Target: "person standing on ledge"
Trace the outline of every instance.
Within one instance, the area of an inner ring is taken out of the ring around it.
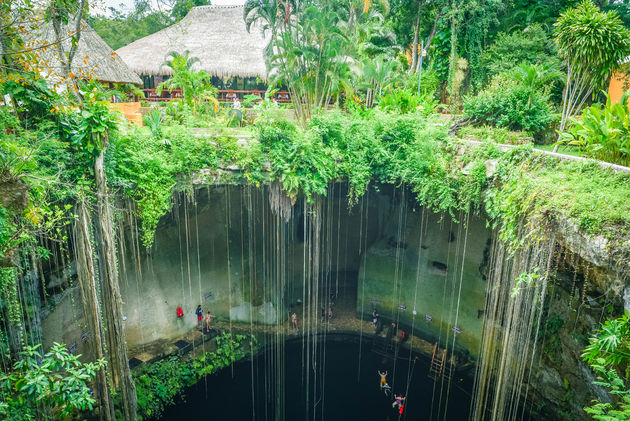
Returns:
[[[213,315],[208,311],[206,315],[206,331],[209,333],[212,328],[211,325],[211,318],[216,316]]]
[[[295,329],[296,333],[298,330],[298,326],[296,313],[294,311],[291,315],[291,321],[293,329]]]
[[[378,323],[378,319],[379,315],[375,308],[372,313],[372,321],[375,328],[377,327]]]
[[[203,313],[201,305],[198,305],[197,309],[195,311],[196,316],[197,314],[198,323],[198,327],[200,328],[202,327]]]
[[[182,319],[184,314],[181,304],[180,306],[179,304],[176,310],[177,317],[178,319]]]

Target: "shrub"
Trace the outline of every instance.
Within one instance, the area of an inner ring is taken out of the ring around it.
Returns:
[[[378,106],[381,110],[398,114],[406,114],[414,111],[426,116],[434,113],[439,101],[434,99],[432,95],[417,95],[407,90],[396,90],[392,92],[385,94],[380,97]]]
[[[440,86],[440,81],[439,74],[433,69],[422,69],[420,92],[423,95],[427,95],[432,97],[436,97]],[[418,74],[415,73],[408,76],[405,82],[405,88],[413,92],[418,92]]]
[[[630,114],[628,106],[629,92],[622,97],[621,103],[612,104],[609,95],[605,105],[595,104],[587,108],[583,111],[581,120],[573,120],[573,125],[568,132],[562,133],[563,142],[581,147],[589,157],[630,166]]]
[[[162,136],[162,129],[161,127],[163,118],[161,112],[158,108],[154,108],[154,109],[144,116],[144,121],[151,131],[152,135],[155,139],[160,139]]]
[[[511,130],[522,130],[539,133],[546,129],[553,120],[552,110],[548,102],[548,97],[543,93],[535,91],[528,87],[502,77],[497,77],[489,87],[476,96],[466,98],[464,104],[464,115],[469,118],[476,124],[483,124],[509,128]]]
[[[528,132],[517,132],[511,131],[504,127],[478,126],[480,127],[470,126],[464,126],[459,132],[459,136],[467,136],[467,135],[476,137],[483,141],[489,140],[495,143],[502,144],[518,145],[530,143],[531,141],[531,134]]]
[[[476,86],[482,85],[497,75],[510,70],[521,63],[537,64],[559,70],[561,66],[554,43],[540,25],[533,25],[527,28],[509,33],[500,33],[493,44],[483,51],[479,58],[478,66],[473,71],[473,80]]]
[[[146,365],[133,373],[138,400],[138,410],[139,420],[158,418],[164,411],[166,407],[173,404],[176,398],[181,397],[187,388],[195,384],[206,375],[211,375],[241,359],[249,352],[248,348],[256,347],[256,340],[254,336],[248,337],[238,334],[233,337],[227,332],[217,338],[217,349],[213,352],[207,352],[192,359],[182,360],[173,356],[167,359]]]
[[[18,360],[13,364],[12,368],[0,373],[0,418],[4,420],[24,421],[33,420],[71,419],[76,413],[93,409],[95,401],[90,389],[91,382],[101,368],[107,363],[102,359],[95,362],[83,363],[79,361],[80,355],[72,355],[63,344],[55,343],[47,353],[41,352],[39,344],[33,347],[25,346]]]

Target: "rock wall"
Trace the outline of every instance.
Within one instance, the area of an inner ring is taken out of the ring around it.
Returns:
[[[280,222],[269,206],[268,188],[226,185],[198,188],[193,195],[179,194],[174,211],[159,223],[153,247],[147,251],[139,242],[138,222],[127,211],[119,229],[119,264],[127,339],[130,347],[181,335],[196,325],[195,309],[198,304],[218,317],[238,321],[270,323],[287,315],[277,314],[278,298],[271,287],[276,269],[277,248],[283,248],[286,283],[282,298],[289,305],[302,299],[305,261],[311,246],[304,237],[304,223],[308,205],[298,199],[288,223]],[[322,232],[321,285],[331,286],[337,281],[338,273],[345,273],[349,279],[359,279],[357,312],[371,313],[375,301],[381,313],[409,325],[413,324],[412,310],[417,308],[416,329],[423,334],[436,338],[457,324],[462,333],[458,335],[460,343],[473,354],[479,339],[485,287],[481,270],[489,234],[482,221],[471,216],[467,224],[455,224],[448,215],[435,215],[418,207],[412,196],[390,186],[373,187],[363,201],[352,207],[347,204],[347,185],[333,185],[322,205]],[[76,343],[81,352],[82,316],[79,294],[67,292],[45,320],[45,345],[61,338],[68,344]],[[176,318],[176,309],[180,304],[184,310],[184,318]],[[279,224],[283,224],[283,239],[277,238]],[[426,322],[424,314],[430,314],[434,321]],[[407,306],[405,311],[397,311],[399,305]]]
[[[358,284],[357,312],[368,316],[375,309],[389,320],[393,320],[429,340],[439,342],[442,347],[455,344],[458,349],[477,355],[483,326],[486,288],[485,275],[491,232],[486,227],[484,221],[473,215],[458,214],[459,224],[447,215],[439,215],[415,206],[404,190],[396,190],[393,195],[394,205],[391,210],[382,236],[367,249],[361,267]]]

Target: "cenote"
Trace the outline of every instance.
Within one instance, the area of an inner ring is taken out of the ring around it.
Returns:
[[[549,387],[563,349],[569,349],[576,336],[560,337],[572,306],[569,292],[584,294],[587,276],[582,258],[551,238],[530,245],[525,252],[511,251],[486,222],[481,212],[436,213],[417,203],[415,195],[406,185],[375,184],[352,206],[347,205],[351,187],[346,182],[329,183],[325,197],[310,201],[303,196],[292,202],[275,182],[257,187],[245,184],[208,184],[202,180],[189,191],[174,195],[174,208],[157,225],[152,248],[142,249],[133,212],[119,224],[117,233],[124,319],[130,362],[144,419],[171,420],[210,417],[239,420],[395,420],[530,419],[562,419],[552,401],[568,394]],[[60,302],[44,321],[45,344],[55,338],[70,342],[82,333],[82,319],[73,317],[80,295]],[[385,372],[393,393],[406,396],[402,419],[392,406],[394,399],[380,390],[378,371]],[[212,314],[212,334],[198,326],[196,306]],[[584,374],[579,365],[562,366],[566,377],[576,380]],[[585,308],[576,302],[581,314],[598,315],[602,307]],[[77,343],[80,352],[90,356],[89,341]],[[224,337],[222,346],[215,342],[214,335]],[[229,348],[236,343],[241,345],[236,353]],[[376,329],[373,323],[373,312],[378,313]],[[543,267],[550,276],[539,276]]]
[[[206,419],[210,410],[214,418],[237,420],[274,420],[321,419],[335,421],[358,419],[369,421],[380,421],[409,419],[422,420],[461,420],[468,419],[471,401],[472,385],[467,374],[455,373],[465,376],[456,379],[448,390],[441,389],[442,378],[429,378],[430,359],[423,355],[412,354],[406,349],[393,350],[389,353],[375,352],[373,341],[367,334],[362,341],[358,335],[328,334],[326,338],[317,338],[317,355],[313,356],[314,365],[310,373],[305,370],[303,359],[309,345],[298,339],[287,340],[284,348],[283,367],[279,368],[273,358],[277,350],[272,349],[248,361],[239,362],[215,375],[208,376],[185,393],[184,398],[158,419],[164,421],[177,421],[183,419]],[[409,396],[401,416],[398,408],[392,409],[392,398],[381,390],[377,371],[388,372],[389,383],[395,393]],[[284,387],[275,388],[276,382],[284,383]]]
[[[224,421],[435,421],[608,420],[617,410],[630,420],[630,114],[626,102],[630,36],[627,1],[509,1],[233,0],[241,5],[215,6],[208,0],[167,0],[165,10],[154,10],[156,1],[134,1],[130,12],[109,8],[108,15],[96,15],[87,0],[1,0],[0,13],[0,421]]]

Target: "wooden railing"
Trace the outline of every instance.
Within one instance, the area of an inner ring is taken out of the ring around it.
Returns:
[[[218,101],[223,102],[232,102],[236,98],[242,101],[247,95],[255,95],[263,98],[266,91],[262,90],[219,90],[217,97]],[[145,94],[144,101],[163,102],[182,98],[181,89],[175,89],[170,91],[164,90],[158,95],[155,88],[151,89],[141,89]],[[291,103],[291,97],[288,91],[277,91],[273,97],[279,103]]]

